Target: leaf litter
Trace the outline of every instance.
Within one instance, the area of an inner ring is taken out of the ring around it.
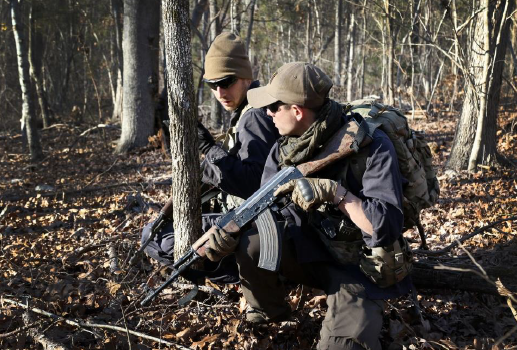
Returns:
[[[170,161],[160,150],[150,146],[124,155],[115,155],[113,151],[118,131],[92,133],[76,142],[79,132],[71,128],[67,134],[56,128],[43,131],[42,140],[46,158],[39,164],[31,165],[18,136],[0,145],[0,171],[4,175],[0,182],[0,305],[0,349],[39,349],[39,344],[24,331],[23,308],[4,300],[13,300],[58,316],[57,320],[36,314],[40,323],[32,324],[47,336],[74,349],[159,349],[172,348],[213,349],[315,349],[322,321],[326,313],[325,295],[320,291],[290,284],[288,300],[294,312],[292,321],[264,326],[251,326],[244,319],[246,304],[238,286],[208,284],[224,293],[224,298],[202,291],[187,306],[179,307],[177,302],[188,290],[173,287],[160,295],[150,306],[140,307],[138,302],[147,290],[163,282],[167,275],[157,264],[145,258],[135,267],[130,267],[127,261],[139,246],[139,235],[144,225],[153,219],[170,192]],[[418,289],[417,298],[422,318],[410,297],[390,300],[386,309],[382,342],[387,349],[511,349],[517,347],[516,321],[504,297],[452,289]],[[446,172],[445,163],[451,148],[456,115],[443,115],[438,119],[411,121],[414,129],[425,129],[430,141],[441,189],[439,203],[421,214],[430,250],[440,250],[480,227],[517,214],[517,179],[515,168],[481,169],[476,174]],[[459,260],[476,268],[464,251],[468,252],[484,267],[517,268],[516,220],[503,222],[463,242],[464,249],[452,248],[449,253],[434,259],[443,263]],[[500,129],[498,150],[509,159],[516,159],[517,134]],[[166,345],[134,335],[109,329],[90,329],[67,324],[64,320],[119,327],[160,339],[172,345]],[[119,267],[112,271],[108,249],[113,249]],[[414,250],[419,246],[418,232],[408,231]],[[515,113],[505,118],[517,118]]]

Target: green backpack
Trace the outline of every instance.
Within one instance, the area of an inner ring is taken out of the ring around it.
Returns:
[[[363,100],[344,105],[345,112],[354,112],[359,114],[370,124],[386,133],[394,145],[397,155],[400,169],[402,174],[409,182],[404,189],[403,195],[404,231],[416,225],[422,241],[421,248],[426,248],[425,236],[423,228],[420,222],[420,211],[435,204],[439,195],[439,186],[435,171],[432,164],[432,155],[423,132],[412,130],[409,126],[406,118],[401,111],[393,107],[383,105],[379,103]],[[366,169],[366,157],[363,161],[354,162],[350,164],[352,172],[357,179],[361,179]]]

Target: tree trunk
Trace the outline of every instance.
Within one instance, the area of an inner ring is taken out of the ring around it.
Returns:
[[[199,190],[200,173],[198,148],[196,135],[197,115],[197,109],[193,83],[190,28],[189,17],[189,0],[162,0],[162,21],[164,25],[165,45],[168,75],[167,80],[169,95],[169,110],[171,141],[172,169],[172,182],[173,212],[175,236],[175,259],[186,253],[201,231],[201,214]]]
[[[43,154],[40,142],[39,134],[36,125],[34,106],[31,92],[28,53],[25,36],[23,30],[21,5],[23,0],[10,0],[11,16],[17,54],[19,80],[22,96],[22,112],[21,121],[22,135],[25,135],[29,148],[31,161],[36,161],[43,158]]]
[[[482,0],[480,5],[485,9],[480,13],[476,29],[476,34],[474,38],[479,38],[482,58],[480,81],[479,82],[479,91],[477,95],[478,99],[478,110],[476,120],[477,126],[472,150],[469,158],[468,169],[471,172],[475,172],[480,149],[485,125],[484,121],[486,116],[489,73],[491,61],[490,52],[490,32],[489,23],[490,21],[489,0]]]
[[[334,58],[334,84],[338,87],[340,83],[341,65],[341,41],[342,41],[341,37],[342,29],[341,31],[342,23],[341,25],[342,14],[343,0],[336,0],[335,21],[335,25],[334,29],[335,33]]]
[[[394,97],[393,74],[394,52],[394,38],[392,38],[392,24],[390,4],[390,0],[384,0],[385,22],[384,21],[385,29],[385,52],[386,58],[385,62],[386,64],[386,68],[385,75],[386,73],[385,84],[385,98],[388,105],[394,105]]]
[[[115,39],[115,48],[117,60],[116,61],[116,73],[117,77],[116,84],[116,90],[115,97],[113,101],[113,111],[112,118],[116,120],[117,119],[122,119],[123,88],[123,62],[122,39],[122,22],[123,24],[122,16],[123,4],[121,0],[111,0],[112,10],[112,15],[114,19]]]
[[[364,92],[365,70],[366,52],[365,48],[366,42],[367,20],[367,14],[366,10],[367,0],[364,0],[362,10],[361,12],[363,17],[362,25],[361,44],[360,50],[361,52],[361,57],[360,70],[358,80],[358,84],[359,98],[364,98]]]
[[[221,106],[213,94],[211,94],[211,105],[210,122],[209,124],[211,128],[216,130],[220,130],[223,125],[222,114],[222,108]],[[209,0],[210,22],[210,31],[211,43],[220,33],[220,29],[217,4],[216,0]]]
[[[306,45],[305,50],[306,48],[305,54],[306,58],[306,62],[311,62],[311,54],[312,56],[311,47],[311,38],[310,34],[312,29],[311,26],[312,16],[310,7],[310,3],[309,0],[307,5],[306,20],[306,26],[305,41]]]
[[[251,0],[250,7],[249,23],[248,28],[246,42],[246,50],[249,55],[250,48],[251,38],[254,21],[255,5],[256,7],[257,0]]]
[[[349,51],[347,69],[347,101],[353,101],[355,97],[354,98],[352,89],[353,85],[353,65],[355,46],[355,17],[354,13],[355,9],[353,7],[350,13],[349,34],[350,34],[349,39],[348,47]]]
[[[453,61],[452,66],[452,73],[454,81],[453,85],[453,89],[451,99],[449,105],[449,111],[454,111],[454,104],[456,97],[458,93],[458,66]],[[456,4],[456,0],[451,0],[451,14],[454,30],[457,31],[458,25],[457,13]],[[459,53],[459,42],[454,37],[454,57],[456,62],[460,60]]]
[[[123,93],[123,106],[122,133],[116,151],[120,153],[126,152],[134,148],[147,145],[149,136],[154,133],[154,97],[157,92],[158,80],[159,22],[159,0],[124,0],[123,48],[124,54],[123,82],[124,86]]]
[[[506,0],[498,3],[490,2],[488,18],[493,20],[489,23],[490,30],[488,39],[490,44],[487,55],[491,57],[488,71],[483,74],[483,68],[486,64],[483,44],[475,40],[485,37],[481,16],[487,16],[484,11],[479,13],[474,28],[474,32],[470,50],[471,54],[468,60],[469,66],[465,76],[466,86],[466,92],[463,107],[457,128],[447,168],[457,170],[470,168],[473,172],[478,164],[497,165],[497,138],[496,134],[497,122],[497,112],[499,103],[506,46],[509,39],[509,21],[503,21],[503,12],[511,13],[515,5],[515,0]],[[474,155],[474,141],[477,135],[479,143],[478,150]],[[483,112],[482,125],[478,130],[478,116]],[[485,107],[483,107],[483,100],[486,100]],[[473,160],[469,167],[469,159]]]
[[[45,128],[50,126],[50,122],[49,109],[44,90],[40,77],[41,72],[43,47],[42,46],[42,38],[38,37],[41,40],[37,40],[37,36],[34,23],[34,16],[33,5],[31,2],[29,12],[29,51],[28,55],[30,70],[30,74],[35,86],[39,105],[41,112],[41,117]]]

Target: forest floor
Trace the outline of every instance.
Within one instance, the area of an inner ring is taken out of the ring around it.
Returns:
[[[244,322],[245,303],[238,285],[219,285],[207,282],[208,289],[201,291],[187,306],[178,306],[178,300],[190,291],[188,286],[176,285],[167,289],[148,307],[138,306],[147,285],[153,288],[163,282],[166,273],[146,258],[134,267],[129,267],[128,260],[139,246],[139,235],[144,225],[152,220],[168,197],[170,189],[170,160],[157,148],[149,147],[124,155],[115,155],[112,151],[121,131],[114,129],[99,129],[80,136],[89,126],[69,123],[54,126],[41,132],[45,160],[35,165],[30,164],[22,146],[21,136],[13,134],[0,135],[0,315],[0,349],[37,349],[55,343],[70,349],[161,349],[167,348],[220,349],[315,349],[321,324],[326,312],[325,296],[318,291],[291,285],[289,299],[294,311],[293,321],[259,327]],[[430,251],[437,251],[485,226],[496,223],[440,255],[416,254],[416,259],[452,267],[459,262],[473,270],[502,268],[515,283],[517,264],[517,175],[515,168],[480,168],[476,174],[446,172],[444,166],[451,149],[457,115],[443,112],[440,116],[411,122],[413,128],[426,131],[430,140],[441,189],[441,196],[436,206],[425,211],[422,218]],[[453,284],[447,289],[432,288],[432,280],[429,289],[419,289],[417,299],[424,321],[415,316],[411,298],[389,301],[385,315],[384,345],[391,349],[517,349],[517,314],[505,296],[469,291],[468,285]],[[502,155],[517,162],[517,110],[501,113],[497,148]],[[414,238],[413,248],[418,248],[419,236],[410,230],[408,237]],[[143,336],[162,338],[162,345],[155,340]]]

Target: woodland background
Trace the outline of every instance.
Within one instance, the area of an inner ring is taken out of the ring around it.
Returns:
[[[180,307],[177,300],[192,287],[176,284],[145,309],[138,305],[147,285],[155,288],[168,273],[144,258],[136,267],[127,263],[137,249],[141,228],[153,218],[173,191],[175,198],[175,222],[183,200],[198,203],[199,190],[180,186],[177,177],[190,164],[198,164],[197,152],[178,156],[179,142],[196,151],[193,124],[199,118],[217,134],[227,125],[228,117],[201,82],[204,55],[214,37],[224,29],[238,33],[246,40],[255,75],[264,85],[279,66],[290,61],[311,61],[324,69],[336,82],[331,97],[344,102],[372,95],[405,111],[412,127],[427,133],[442,190],[438,204],[421,214],[430,251],[419,250],[419,235],[411,229],[406,235],[412,239],[417,259],[414,272],[418,304],[407,298],[390,301],[385,320],[384,345],[388,348],[517,349],[517,313],[514,308],[517,288],[517,171],[517,17],[515,0],[406,0],[303,0],[293,1],[271,0],[143,0],[81,1],[1,0],[0,5],[0,175],[0,349],[146,349],[163,348],[236,349],[310,349],[316,346],[319,327],[325,314],[325,298],[320,292],[293,285],[289,298],[296,316],[293,321],[261,328],[243,322],[244,301],[237,286],[207,285],[191,303]],[[161,121],[169,117],[174,121],[169,131]],[[186,174],[197,179],[196,169]]]

